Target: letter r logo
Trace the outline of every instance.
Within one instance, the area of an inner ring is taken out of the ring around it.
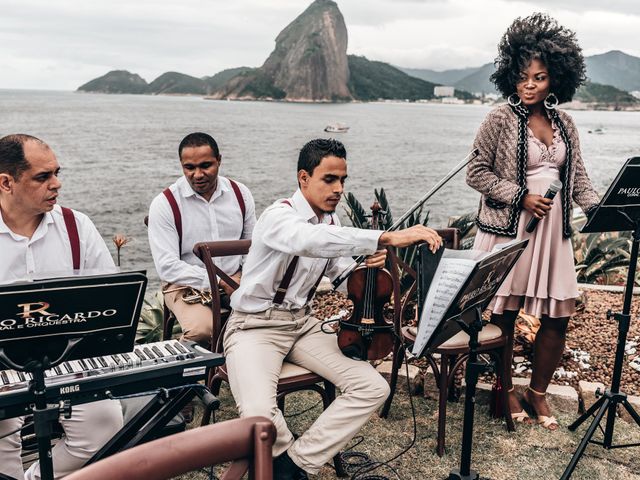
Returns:
[[[32,318],[33,314],[38,313],[42,316],[48,316],[52,314],[46,311],[50,306],[50,304],[46,302],[35,302],[33,303],[18,304],[17,306],[22,308],[22,313],[17,313],[24,318]]]

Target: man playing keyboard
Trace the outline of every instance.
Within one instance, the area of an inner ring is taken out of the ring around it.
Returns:
[[[106,273],[115,271],[115,265],[104,241],[90,219],[82,213],[62,208],[55,203],[61,184],[58,178],[60,167],[55,155],[48,145],[34,137],[22,134],[0,137],[0,249],[3,261],[0,265],[0,284],[4,284],[54,276],[71,275],[75,269],[79,272]],[[55,479],[61,478],[82,467],[82,465],[124,426],[120,401],[106,400],[98,402],[74,406],[71,418],[60,420],[66,436],[53,448],[52,454]],[[0,474],[17,479],[40,479],[39,463],[34,463],[25,473],[22,468],[20,430],[24,422],[24,416],[0,421]]]

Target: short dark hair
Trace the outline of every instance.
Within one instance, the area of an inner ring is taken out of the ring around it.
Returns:
[[[322,159],[328,156],[334,156],[346,160],[347,156],[346,150],[342,142],[334,139],[314,139],[305,144],[300,151],[297,166],[297,171],[303,170],[307,171],[309,175],[313,175],[313,171],[320,163]]]
[[[0,173],[5,173],[11,175],[14,179],[18,180],[22,173],[29,169],[30,165],[24,154],[24,144],[28,141],[34,141],[43,146],[48,148],[47,144],[41,140],[33,136],[25,134],[12,134],[0,138]]]
[[[214,138],[206,133],[200,132],[195,132],[187,135],[180,143],[178,148],[179,158],[181,158],[181,154],[183,149],[189,147],[198,147],[208,145],[211,149],[213,153],[214,157],[219,158],[220,155],[218,146]]]
[[[535,13],[525,18],[517,17],[503,36],[498,46],[498,55],[495,60],[496,71],[491,75],[490,79],[505,98],[514,93],[521,74],[533,59],[539,59],[548,69],[551,85],[551,92],[556,95],[560,103],[570,101],[579,87],[586,81],[586,68],[584,58],[574,32],[558,24],[556,20],[544,13]]]

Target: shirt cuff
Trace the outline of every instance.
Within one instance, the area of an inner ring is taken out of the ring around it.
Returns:
[[[360,232],[363,251],[361,254],[369,255],[375,253],[379,248],[379,240],[384,232],[383,230],[375,230],[361,229]]]

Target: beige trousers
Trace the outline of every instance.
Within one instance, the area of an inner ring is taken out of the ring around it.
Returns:
[[[320,329],[320,321],[304,309],[293,312],[271,309],[257,314],[248,314],[233,312],[228,323],[224,341],[224,346],[230,386],[241,416],[261,415],[271,419],[276,426],[277,436],[273,451],[274,457],[287,451],[292,460],[307,472],[314,474],[343,447],[349,442],[367,421],[373,412],[381,406],[389,394],[388,382],[367,362],[354,360],[344,356],[338,347],[336,336],[323,333]],[[295,441],[276,402],[276,392],[282,364],[285,359],[318,374],[336,385],[341,394],[319,417],[307,431]]]
[[[164,294],[164,300],[166,305],[173,313],[181,326],[183,334],[182,339],[194,341],[200,344],[207,345],[211,343],[212,331],[212,315],[210,307],[200,303],[190,304],[183,301],[182,297],[184,290],[175,290]],[[173,290],[180,287],[173,284],[164,286],[163,290]]]
[[[122,409],[119,401],[111,400],[106,400],[97,402],[73,406],[71,418],[67,419],[61,417],[60,421],[65,432],[65,437],[56,444],[52,451],[54,475],[55,479],[59,479],[79,469],[105,444],[123,427],[123,418]],[[40,469],[37,461],[24,473],[21,456],[21,440],[19,431],[11,435],[0,439],[0,473],[22,480],[40,480]],[[0,437],[22,427],[25,417],[17,417],[0,421]]]

